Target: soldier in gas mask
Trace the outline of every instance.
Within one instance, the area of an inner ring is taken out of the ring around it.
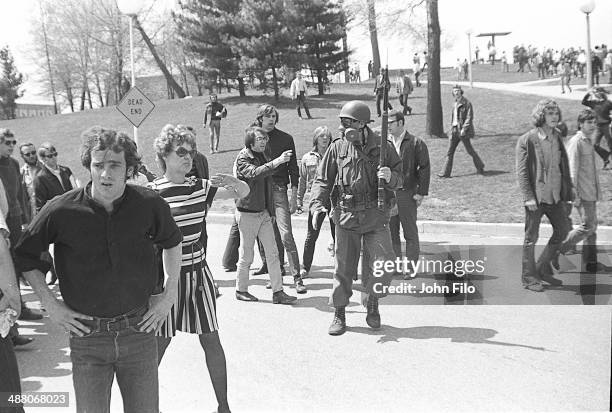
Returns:
[[[386,153],[381,165],[380,158],[381,137],[367,126],[371,122],[369,106],[360,101],[350,101],[343,106],[339,116],[341,124],[340,133],[341,137],[332,143],[320,163],[312,190],[312,200],[310,206],[313,217],[313,227],[317,226],[318,214],[327,212],[325,207],[331,198],[332,218],[336,226],[336,241],[334,281],[330,304],[335,307],[335,317],[329,329],[329,335],[342,335],[346,330],[345,308],[352,294],[352,282],[357,270],[361,247],[363,241],[364,257],[369,257],[369,270],[362,274],[362,283],[368,296],[366,323],[375,330],[381,325],[377,299],[385,296],[393,272],[371,271],[375,267],[380,269],[380,262],[395,260],[388,226],[394,193],[401,185],[401,161],[392,145],[388,145]],[[385,208],[378,208],[377,195],[379,178],[384,180],[385,198]]]

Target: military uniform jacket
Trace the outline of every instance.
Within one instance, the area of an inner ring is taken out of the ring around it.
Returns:
[[[336,224],[344,229],[362,232],[368,232],[381,227],[388,223],[390,210],[394,199],[394,191],[401,187],[401,161],[391,142],[387,142],[387,150],[384,165],[391,169],[391,177],[389,182],[385,184],[386,194],[386,209],[381,211],[377,207],[378,178],[376,177],[379,162],[381,137],[370,129],[365,128],[366,138],[364,146],[352,143],[343,138],[335,141],[330,145],[319,165],[316,177],[312,187],[311,210],[326,206],[331,197],[333,212],[332,216]]]

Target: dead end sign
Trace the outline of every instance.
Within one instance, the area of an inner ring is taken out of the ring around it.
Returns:
[[[153,110],[155,106],[137,87],[132,87],[117,106],[117,108],[135,127],[139,127]]]

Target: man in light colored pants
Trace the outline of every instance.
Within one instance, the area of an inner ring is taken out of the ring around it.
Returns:
[[[272,219],[267,210],[259,212],[244,212],[236,210],[235,214],[239,229],[240,237],[240,245],[239,260],[237,266],[237,290],[243,292],[248,290],[249,270],[254,258],[254,248],[256,237],[262,243],[268,265],[268,271],[273,292],[282,291],[282,279],[280,269],[278,250],[276,245],[272,223]]]

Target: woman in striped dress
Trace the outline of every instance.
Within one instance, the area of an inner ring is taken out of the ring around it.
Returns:
[[[224,187],[235,199],[248,195],[249,189],[245,183],[229,175],[216,174],[210,180],[184,176],[191,170],[193,157],[196,149],[195,135],[184,126],[166,125],[154,142],[157,160],[164,174],[150,184],[169,204],[174,218],[183,234],[181,273],[179,280],[179,290],[178,299],[172,308],[168,318],[158,331],[158,358],[160,363],[166,349],[177,330],[189,333],[198,334],[201,345],[205,353],[206,362],[218,403],[218,412],[229,412],[227,397],[227,379],[225,355],[219,339],[216,312],[216,302],[213,278],[206,262],[204,251],[199,241],[206,209],[206,197],[211,187]]]

